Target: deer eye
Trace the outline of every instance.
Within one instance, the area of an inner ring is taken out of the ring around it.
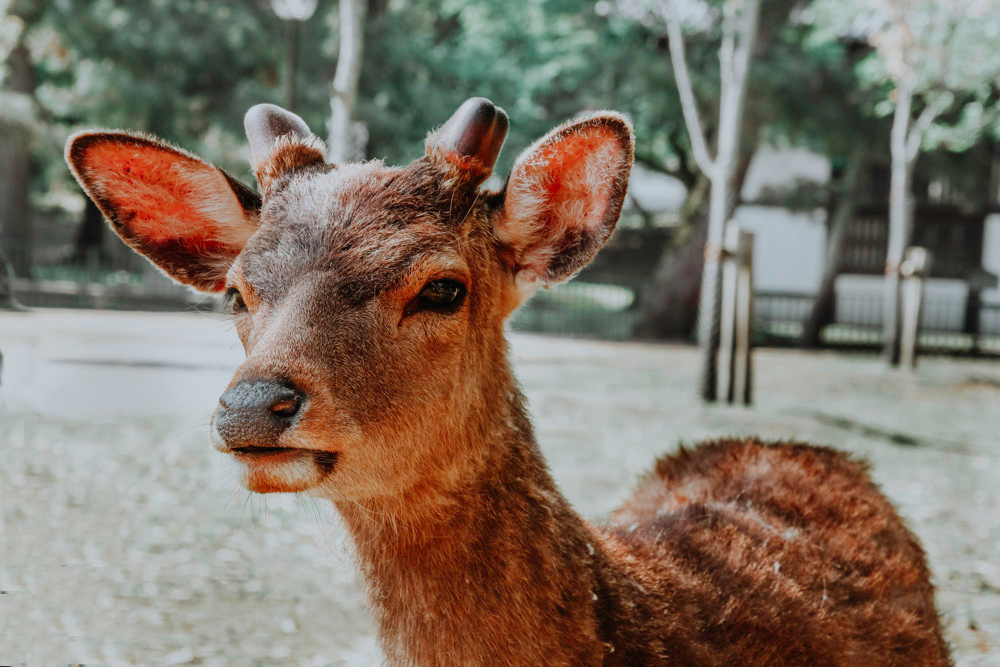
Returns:
[[[243,297],[237,289],[231,286],[226,293],[226,299],[230,304],[231,310],[234,315],[246,312],[248,309]]]
[[[417,296],[407,305],[406,313],[411,314],[423,310],[427,310],[442,313],[451,313],[457,311],[464,301],[467,294],[467,288],[461,282],[451,279],[440,279],[428,282]]]

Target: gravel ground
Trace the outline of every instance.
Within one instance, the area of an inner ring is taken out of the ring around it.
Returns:
[[[226,477],[207,440],[207,417],[243,353],[225,321],[212,316],[40,311],[27,314],[0,313],[0,344],[5,360],[0,420],[0,664],[219,665],[369,665],[381,662],[345,536],[329,508],[320,501],[281,496],[251,496]],[[1000,364],[928,359],[915,374],[885,371],[875,357],[760,350],[756,355],[757,405],[751,409],[701,406],[694,396],[697,356],[691,348],[513,336],[515,364],[531,404],[540,442],[565,493],[585,516],[599,516],[617,505],[658,454],[709,436],[751,434],[832,445],[870,459],[875,477],[925,544],[938,589],[938,602],[958,665],[1000,665]]]

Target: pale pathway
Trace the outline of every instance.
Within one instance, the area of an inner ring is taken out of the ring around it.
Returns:
[[[6,365],[0,398],[0,664],[101,663],[116,665],[370,665],[379,661],[348,548],[331,512],[323,504],[283,497],[252,497],[230,480],[207,440],[207,422],[216,401],[244,354],[224,317],[214,315],[37,311],[27,314],[0,313],[0,347]],[[876,357],[758,350],[757,405],[751,410],[701,406],[694,396],[697,357],[694,348],[604,343],[514,335],[516,368],[528,395],[543,449],[568,497],[585,516],[598,516],[617,505],[658,454],[706,437],[743,433],[833,445],[869,458],[876,478],[927,547],[957,665],[1000,665],[1000,363],[928,360],[915,375],[885,372]]]

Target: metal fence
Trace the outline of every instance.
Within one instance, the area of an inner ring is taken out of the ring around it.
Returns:
[[[964,321],[965,301],[960,298],[925,298],[921,316],[921,332],[917,343],[921,352],[933,354],[982,355],[1000,355],[1000,304],[981,304],[979,315],[979,336],[956,329],[955,323]],[[883,312],[882,295],[845,292],[837,295],[835,321],[824,328],[821,338],[826,347],[876,351],[881,349],[883,338],[881,323]],[[811,306],[813,297],[809,294],[780,292],[760,292],[756,295],[755,310],[755,327],[759,344],[795,345],[801,332],[801,325]]]
[[[638,295],[634,289],[617,285],[597,284],[574,281],[567,284],[540,290],[514,314],[511,323],[512,330],[599,338],[609,340],[627,340],[633,338],[640,316],[636,301]]]
[[[540,293],[515,314],[512,324],[514,330],[592,337],[614,340],[632,339],[640,319],[635,290],[623,287],[572,282]],[[919,341],[921,352],[933,354],[1000,355],[1000,304],[982,305],[980,309],[980,335],[976,336],[953,329],[952,324],[963,319],[965,302],[953,299],[928,299],[922,315],[922,329]],[[837,296],[835,323],[826,326],[821,336],[825,347],[877,352],[881,347],[883,334],[881,329],[882,301],[879,295],[845,293]],[[812,305],[812,294],[764,291],[755,293],[754,341],[756,345],[797,346],[804,321]]]
[[[68,248],[52,248],[34,253],[31,276],[14,279],[13,288],[20,303],[30,307],[96,308],[139,310],[219,309],[219,300],[179,287],[123,246],[123,253],[90,261],[66,261]],[[579,279],[564,285],[540,290],[512,317],[512,330],[614,340],[633,340],[641,317],[635,280],[626,281],[630,286],[589,282]],[[955,323],[964,321],[965,300],[953,298],[926,298],[919,345],[923,353],[1000,356],[1000,304],[982,304],[978,323],[982,334],[977,336],[957,330]],[[842,292],[837,295],[835,323],[827,326],[821,335],[824,347],[861,350],[879,350],[882,342],[882,299],[880,294]],[[812,295],[803,293],[760,291],[755,294],[754,341],[757,345],[796,346],[802,324],[812,304]]]
[[[177,284],[153,268],[143,259],[122,244],[117,244],[100,255],[80,257],[73,255],[72,244],[38,244],[30,250],[30,261],[25,260],[28,250],[15,247],[6,247],[5,254],[13,266],[31,266],[30,274],[25,276],[23,270],[13,278],[11,287],[19,303],[29,307],[90,308],[124,310],[173,311],[193,308],[204,309],[217,309],[218,299],[195,293]]]

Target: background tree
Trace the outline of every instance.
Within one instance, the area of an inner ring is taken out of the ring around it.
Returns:
[[[328,160],[334,163],[364,159],[364,126],[354,122],[353,117],[362,63],[366,7],[365,0],[338,0],[339,12],[339,48],[336,71],[333,81],[330,109],[328,144],[329,148]]]
[[[710,153],[691,79],[684,48],[683,25],[695,21],[703,23],[712,20],[712,8],[705,2],[666,2],[647,9],[657,13],[667,26],[671,60],[694,162],[711,184],[698,324],[699,345],[702,351],[702,366],[698,391],[704,400],[716,400],[716,372],[719,325],[719,302],[721,298],[721,251],[724,226],[738,194],[733,187],[741,136],[743,116],[751,58],[756,40],[760,6],[759,0],[730,0],[722,5],[720,15],[721,41],[719,51],[720,89],[715,156]]]
[[[0,52],[4,57],[4,65],[0,73],[0,205],[0,250],[7,258],[16,275],[25,276],[30,274],[32,249],[31,214],[29,196],[32,171],[31,141],[37,129],[35,92],[38,82],[27,42],[28,30],[38,21],[39,13],[32,3],[5,1],[0,7],[4,10],[0,17]]]
[[[819,0],[815,12],[826,29],[842,36],[862,32],[874,47],[873,54],[859,65],[861,77],[870,85],[883,87],[888,94],[882,109],[894,109],[890,138],[891,170],[889,205],[889,227],[884,304],[884,352],[889,365],[899,364],[900,310],[900,267],[906,247],[911,244],[913,231],[912,180],[917,157],[928,144],[941,144],[960,134],[977,136],[995,120],[985,104],[1000,76],[1000,54],[991,46],[1000,32],[1000,1],[988,0]],[[943,116],[949,109],[961,132],[948,131],[949,119]]]
[[[637,123],[637,135],[648,142],[651,137],[664,136],[668,139],[648,144],[647,153],[682,167],[671,171],[687,187],[687,196],[681,211],[676,245],[666,248],[647,289],[642,293],[642,316],[638,332],[643,337],[688,339],[695,327],[704,266],[709,206],[709,177],[696,163],[672,65],[665,62],[670,56],[666,15],[678,8],[689,19],[687,29],[697,37],[684,44],[688,76],[699,109],[719,108],[722,99],[719,60],[722,37],[719,3],[680,3],[619,0],[617,7],[622,16],[638,21],[645,29],[658,36],[659,55],[667,76],[661,88],[646,88],[646,105],[662,114],[654,120]],[[735,208],[754,153],[762,136],[786,136],[786,127],[801,122],[787,114],[800,113],[804,105],[795,103],[802,94],[786,81],[802,86],[802,73],[792,65],[803,61],[801,50],[802,33],[788,31],[788,16],[800,3],[795,0],[773,0],[761,6],[754,51],[754,68],[750,75],[755,93],[744,104],[742,124],[725,216],[728,220]],[[706,145],[716,145],[719,125],[715,114],[701,114]],[[643,155],[637,151],[637,160],[643,161]]]

